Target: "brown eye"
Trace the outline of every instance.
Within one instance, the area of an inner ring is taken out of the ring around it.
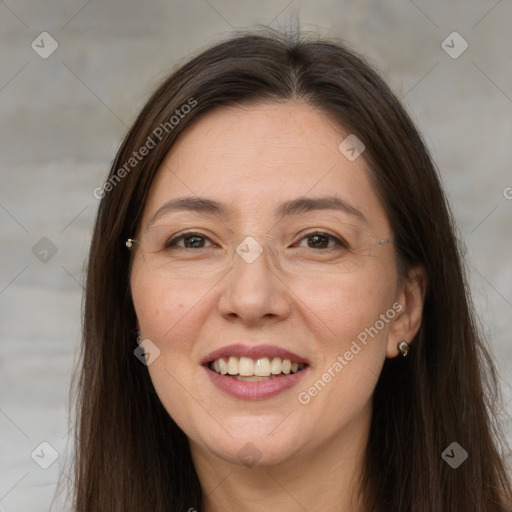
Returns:
[[[204,248],[205,241],[209,239],[203,235],[198,233],[188,232],[190,233],[183,233],[173,238],[166,243],[165,248],[170,248],[175,247],[187,249]],[[183,246],[178,246],[177,243],[183,240],[184,244]]]
[[[348,244],[342,240],[334,236],[327,233],[316,233],[311,233],[303,237],[301,240],[307,240],[308,248],[317,249],[328,249],[333,248],[333,245],[329,246],[329,242],[333,241],[335,246],[343,247],[348,248]]]
[[[196,235],[190,235],[192,236],[187,236],[183,238],[184,240],[185,246],[189,248],[194,248],[203,247],[204,245],[204,237],[203,237]]]
[[[315,234],[316,235],[310,235],[308,238],[308,243],[309,247],[314,248],[327,248],[329,243],[329,237],[323,235],[319,235]]]

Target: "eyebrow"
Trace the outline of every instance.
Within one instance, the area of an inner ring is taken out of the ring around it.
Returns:
[[[341,211],[355,217],[364,223],[368,222],[362,212],[337,196],[323,196],[314,198],[302,197],[282,203],[278,207],[275,212],[276,217],[280,218],[307,213],[312,211],[325,210],[332,210]],[[149,220],[148,225],[154,222],[160,217],[166,213],[176,211],[190,211],[205,215],[219,216],[224,218],[228,217],[229,213],[228,209],[221,202],[206,198],[194,196],[187,196],[173,199],[172,199],[163,204]]]

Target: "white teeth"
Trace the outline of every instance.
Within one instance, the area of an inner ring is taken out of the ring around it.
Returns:
[[[227,374],[228,370],[228,366],[227,361],[225,358],[220,358],[214,362],[214,366],[216,362],[218,362],[220,371],[216,371],[218,370],[214,367],[215,371],[223,375]]]
[[[282,369],[282,362],[280,358],[276,357],[275,356],[272,360],[271,365],[271,373],[274,375],[280,374]]]
[[[304,368],[306,364],[294,362],[288,359],[282,359],[278,357],[271,358],[265,357],[254,360],[248,357],[240,357],[230,356],[229,358],[225,357],[220,358],[210,363],[209,367],[218,374],[225,375],[227,374],[241,380],[253,381],[264,380],[285,374],[296,373]]]
[[[269,358],[265,357],[263,358],[259,358],[256,362],[254,366],[254,375],[257,376],[270,376],[271,372],[271,368]]]
[[[255,367],[253,360],[250,358],[245,357],[241,357],[238,364],[238,374],[241,376],[251,376],[255,374],[254,371],[254,365]]]
[[[239,363],[239,359],[235,357],[231,356],[228,361],[227,368],[227,373],[230,375],[237,375],[238,373],[239,367],[238,369]]]

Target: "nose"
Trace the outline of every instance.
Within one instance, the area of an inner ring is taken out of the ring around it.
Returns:
[[[268,244],[261,245],[249,237],[240,244],[235,255],[233,266],[226,276],[219,284],[222,288],[218,304],[219,312],[226,318],[238,318],[245,323],[253,325],[259,323],[264,319],[282,320],[288,317],[292,309],[292,292],[278,272],[272,261],[271,250]]]

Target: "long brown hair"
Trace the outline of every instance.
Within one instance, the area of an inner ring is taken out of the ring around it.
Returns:
[[[361,489],[367,511],[464,512],[504,512],[512,495],[495,418],[498,384],[492,361],[477,327],[452,218],[437,172],[421,137],[395,95],[366,61],[341,44],[317,38],[311,40],[269,32],[237,35],[206,50],[173,72],[152,95],[129,130],[115,158],[107,182],[96,194],[101,198],[89,254],[83,321],[83,340],[78,395],[75,467],[75,511],[80,512],[163,512],[202,509],[202,492],[190,455],[187,438],[170,417],[158,399],[146,368],[135,358],[135,315],[129,288],[130,257],[124,243],[137,229],[150,185],[161,162],[180,133],[201,114],[216,107],[258,101],[304,100],[363,141],[375,188],[385,208],[395,236],[397,257],[403,273],[416,264],[425,266],[428,281],[422,324],[406,359],[387,359],[375,390],[369,440],[365,454]],[[455,441],[469,454],[467,460],[454,470],[441,455]]]

